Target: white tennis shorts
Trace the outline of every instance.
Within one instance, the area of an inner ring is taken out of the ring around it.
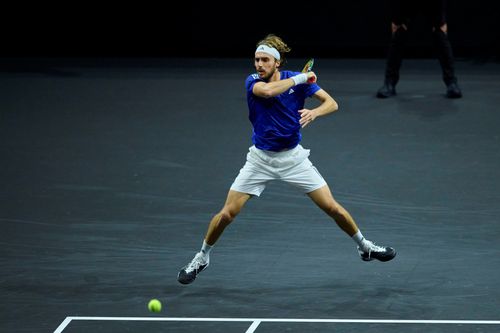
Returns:
[[[268,182],[274,180],[280,180],[290,184],[300,189],[305,193],[309,193],[326,185],[325,181],[319,172],[313,165],[309,159],[310,151],[299,145],[294,148],[286,151],[278,152],[273,152],[261,150],[252,145],[249,149],[246,162],[231,186],[231,190],[258,196],[263,192]]]

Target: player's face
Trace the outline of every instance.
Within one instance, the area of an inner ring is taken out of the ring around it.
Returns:
[[[260,52],[255,53],[254,65],[260,78],[264,80],[269,80],[276,71],[279,65],[279,63],[275,58],[270,55],[266,53]]]

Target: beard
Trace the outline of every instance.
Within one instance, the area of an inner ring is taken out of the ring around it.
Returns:
[[[276,68],[272,68],[274,69],[270,72],[261,77],[261,79],[263,79],[265,81],[269,81],[270,78],[275,74],[276,70]]]

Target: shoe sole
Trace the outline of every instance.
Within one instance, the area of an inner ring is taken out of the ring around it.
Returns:
[[[386,262],[391,260],[394,259],[397,253],[398,252],[394,251],[394,255],[392,257],[388,258],[384,258],[380,259],[380,258],[371,257],[369,258],[361,257],[362,260],[367,262],[369,261],[378,260],[382,262]]]

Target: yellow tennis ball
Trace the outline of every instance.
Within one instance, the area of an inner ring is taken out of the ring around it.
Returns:
[[[161,312],[162,306],[161,302],[157,299],[151,299],[148,304],[148,308],[151,312],[155,312],[156,313]]]

